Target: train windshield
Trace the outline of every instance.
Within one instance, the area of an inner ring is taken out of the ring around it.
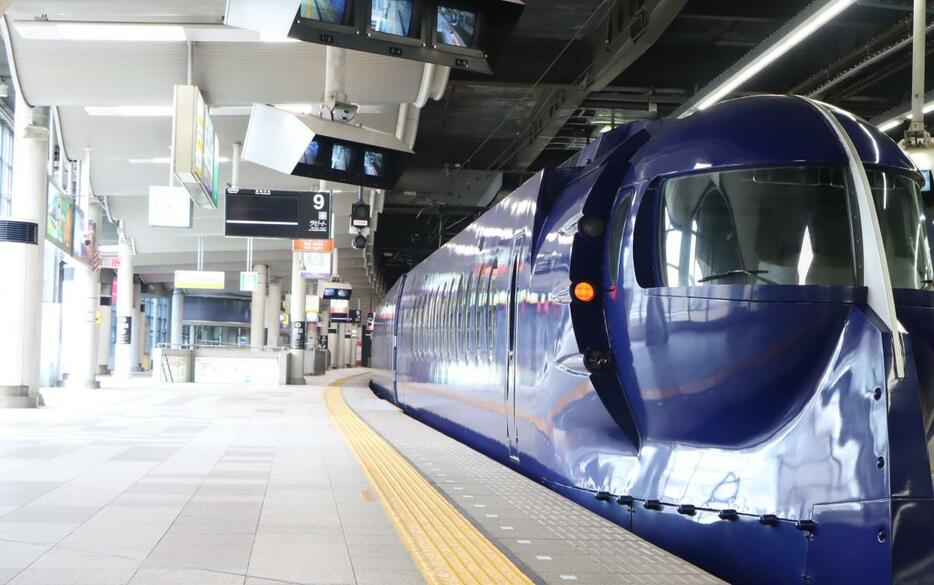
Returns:
[[[931,250],[925,227],[925,214],[919,186],[907,176],[895,174],[887,171],[869,170],[868,176],[884,242],[889,270],[893,288],[921,289],[934,290],[934,269],[931,258]]]
[[[712,284],[782,285],[834,285],[853,286],[857,283],[845,169],[836,168],[793,167],[716,172],[675,178],[664,182],[661,245],[663,286],[692,286]]]
[[[663,186],[662,275],[665,286],[694,286],[707,284],[786,285],[828,285],[853,286],[857,283],[851,205],[845,168],[794,167],[716,172],[669,179]],[[934,277],[919,187],[909,177],[879,170],[867,171],[880,223],[893,287],[934,290]]]

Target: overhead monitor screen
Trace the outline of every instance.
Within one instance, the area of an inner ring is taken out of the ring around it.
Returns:
[[[300,17],[321,22],[337,24],[342,24],[346,22],[347,4],[347,0],[302,0],[300,8]]]
[[[326,167],[326,161],[325,150],[319,140],[313,139],[309,144],[302,156],[301,163],[316,167]]]
[[[384,153],[367,150],[364,154],[364,171],[366,175],[378,177],[384,174],[383,168],[384,164]]]
[[[373,32],[389,34],[399,36],[409,36],[412,22],[412,0],[374,0],[371,6],[370,27]]]
[[[352,294],[352,290],[345,288],[332,288],[328,287],[324,289],[323,298],[329,300],[335,299],[346,300],[350,299]]]
[[[451,46],[469,48],[474,46],[476,29],[477,14],[471,11],[439,6],[436,31],[440,43]]]
[[[350,171],[353,160],[353,149],[347,146],[336,144],[332,147],[331,166],[332,170],[341,171]]]

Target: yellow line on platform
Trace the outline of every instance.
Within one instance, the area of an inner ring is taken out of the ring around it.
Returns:
[[[333,381],[325,390],[325,403],[329,413],[366,473],[369,482],[392,521],[397,532],[427,583],[438,585],[458,584],[469,585],[532,584],[531,580],[466,518],[415,468],[358,416],[346,403],[342,394],[343,386],[352,376]]]

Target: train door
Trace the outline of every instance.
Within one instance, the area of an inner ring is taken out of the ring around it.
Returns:
[[[516,422],[516,400],[517,380],[518,314],[519,298],[518,291],[522,252],[524,240],[523,235],[514,237],[511,249],[509,291],[507,310],[508,314],[507,323],[508,330],[507,337],[506,383],[505,400],[505,411],[507,438],[509,445],[509,455],[512,460],[518,462],[518,440]]]
[[[394,403],[401,408],[402,404],[400,400],[398,381],[398,344],[399,334],[401,327],[401,322],[404,317],[402,310],[403,298],[405,291],[405,286],[407,277],[407,273],[402,273],[399,291],[396,300],[393,322],[391,359],[393,396]]]

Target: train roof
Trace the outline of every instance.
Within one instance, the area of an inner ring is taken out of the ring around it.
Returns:
[[[847,155],[834,130],[812,101],[798,96],[758,95],[726,101],[682,119],[629,123],[609,132],[564,163],[561,168],[581,167],[602,164],[619,146],[641,131],[652,136],[631,160],[632,168],[627,174],[626,183],[645,181],[671,174],[689,172],[693,170],[801,165],[824,165],[839,166],[848,164]],[[841,123],[865,163],[917,174],[916,167],[894,141],[867,122],[843,110],[824,104]]]

